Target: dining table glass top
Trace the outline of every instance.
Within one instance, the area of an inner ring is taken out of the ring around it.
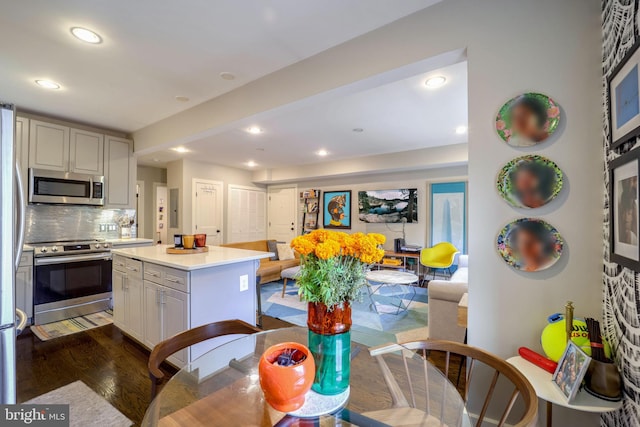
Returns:
[[[471,426],[464,402],[456,388],[439,370],[420,354],[406,350],[375,356],[370,355],[369,348],[352,341],[350,393],[346,406],[336,412],[312,419],[299,418],[276,411],[265,400],[259,383],[258,362],[263,352],[272,345],[292,341],[307,345],[307,328],[294,327],[268,331],[235,339],[204,354],[182,369],[166,382],[147,410],[142,426],[160,426],[164,427],[185,426],[369,426],[373,427],[394,426]]]

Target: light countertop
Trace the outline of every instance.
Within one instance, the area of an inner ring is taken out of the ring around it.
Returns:
[[[118,255],[178,269],[188,271],[196,270],[254,260],[258,260],[271,257],[274,253],[215,246],[209,246],[209,252],[193,254],[167,254],[166,249],[168,245],[153,246],[117,249],[113,249],[112,253]]]
[[[33,246],[25,245],[23,247],[23,252],[34,252],[34,248]]]
[[[125,239],[107,239],[106,241],[110,243],[115,247],[120,246],[132,245],[137,244],[153,244],[155,243],[153,239],[141,238],[129,238]]]

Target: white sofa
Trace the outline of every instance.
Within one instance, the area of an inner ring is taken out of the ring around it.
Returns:
[[[458,261],[458,268],[449,280],[433,280],[428,283],[428,318],[429,338],[439,340],[447,340],[459,342],[463,342],[465,337],[465,328],[458,326],[457,320],[458,304],[464,293],[468,293],[468,255],[460,255]]]

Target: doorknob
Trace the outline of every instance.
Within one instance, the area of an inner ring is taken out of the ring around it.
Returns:
[[[216,230],[216,233],[220,233],[220,230]]]
[[[292,226],[291,231],[294,231],[294,228]]]

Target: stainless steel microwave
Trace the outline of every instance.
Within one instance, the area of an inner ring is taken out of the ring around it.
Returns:
[[[99,176],[89,175],[29,168],[29,203],[60,204],[104,206],[104,176]]]

